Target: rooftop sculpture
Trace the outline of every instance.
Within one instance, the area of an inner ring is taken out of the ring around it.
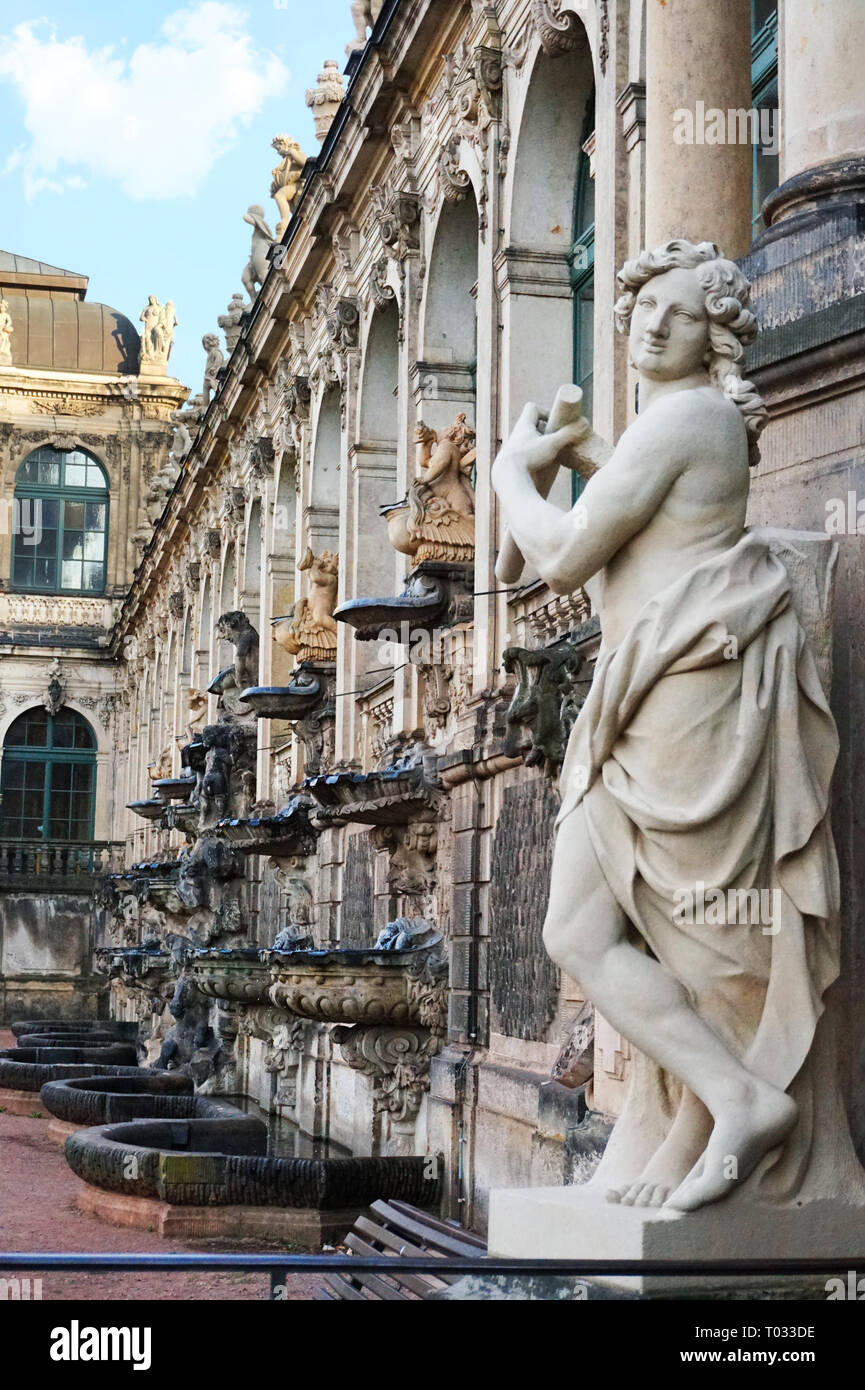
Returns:
[[[306,163],[307,157],[296,140],[286,135],[277,135],[271,144],[281,157],[281,161],[273,171],[273,178],[270,192],[279,209],[280,217],[276,227],[276,240],[281,239],[290,219],[294,204],[298,196],[300,188],[300,176]]]
[[[170,300],[161,306],[156,295],[149,295],[148,302],[140,316],[140,321],[143,325],[141,336],[141,346],[139,370],[142,375],[165,375],[177,321],[174,304]]]
[[[243,220],[251,225],[253,229],[249,259],[241,275],[242,282],[250,300],[254,300],[258,289],[263,283],[269,267],[267,256],[274,241],[274,236],[265,218],[264,208],[260,205],[251,205],[245,214]]]

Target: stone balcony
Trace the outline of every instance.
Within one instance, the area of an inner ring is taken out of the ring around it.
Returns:
[[[125,842],[92,842],[85,844],[71,844],[2,840],[0,844],[0,889],[11,892],[56,892],[91,893],[95,891],[101,878],[122,868],[125,851]]]

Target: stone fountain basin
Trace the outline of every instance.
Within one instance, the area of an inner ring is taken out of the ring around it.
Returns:
[[[115,1050],[107,1048],[43,1049],[11,1049],[0,1052],[0,1090],[4,1090],[39,1093],[45,1083],[59,1079],[116,1075],[125,1076],[136,1076],[140,1074],[136,1061],[136,1049],[130,1045]]]
[[[267,1002],[271,979],[270,968],[261,961],[259,948],[211,949],[196,951],[192,959],[192,978],[198,991],[207,997],[249,1003]]]
[[[41,1088],[41,1099],[45,1109],[62,1122],[83,1127],[128,1121],[138,1118],[190,1118],[197,1114],[193,1080],[181,1073],[142,1069],[134,1076],[99,1076],[88,1078],[74,1078],[48,1082]]]
[[[169,953],[159,950],[148,950],[132,947],[105,951],[109,961],[108,974],[112,978],[142,979],[150,974],[160,978],[169,973],[172,965],[172,958]]]
[[[319,822],[346,823],[352,821],[376,825],[403,824],[412,812],[424,809],[430,802],[431,789],[425,781],[424,768],[419,764],[408,768],[394,767],[367,773],[346,771],[313,776],[304,781],[303,790],[311,795],[316,804],[316,817]]]
[[[422,1023],[419,978],[425,960],[438,941],[423,949],[401,952],[378,949],[344,948],[290,952],[262,951],[262,959],[271,966],[273,983],[268,994],[272,1003],[302,1018],[327,1023],[380,1022],[390,1024]]]
[[[428,631],[444,616],[448,601],[448,594],[440,587],[434,584],[427,593],[352,599],[334,609],[334,618],[354,629],[357,639],[363,641],[379,640],[383,631],[392,630],[402,635],[401,622],[407,622],[407,632]]]
[[[420,1155],[377,1158],[284,1158],[267,1156],[267,1127],[257,1118],[244,1115],[226,1102],[196,1096],[196,1118],[186,1120],[142,1119],[80,1130],[66,1138],[65,1154],[71,1169],[86,1182],[98,1188],[182,1206],[258,1206],[328,1210],[362,1209],[377,1199],[398,1199],[426,1207],[438,1203],[439,1178],[426,1176],[432,1168],[437,1175],[441,1166]]]
[[[64,1019],[62,1020],[42,1019],[31,1021],[13,1021],[10,1026],[13,1035],[18,1039],[26,1036],[35,1038],[40,1035],[83,1034],[111,1032],[116,1041],[134,1041],[138,1030],[138,1025],[133,1022]],[[26,1045],[39,1046],[38,1042],[34,1041]]]
[[[165,809],[165,804],[163,800],[156,798],[145,800],[135,801],[127,804],[127,808],[146,820],[156,820],[162,815]]]
[[[320,701],[322,690],[322,682],[314,677],[303,683],[293,682],[285,687],[249,687],[240,694],[241,701],[252,709],[258,718],[270,718],[291,721],[302,720]]]
[[[187,798],[190,791],[195,786],[196,778],[188,777],[167,778],[159,779],[153,783],[153,787],[162,802],[183,801]]]

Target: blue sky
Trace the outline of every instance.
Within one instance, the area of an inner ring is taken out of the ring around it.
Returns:
[[[309,155],[319,150],[304,97],[327,57],[345,63],[345,46],[353,34],[349,0],[249,0],[245,3],[105,0],[5,0],[0,19],[0,248],[90,275],[89,298],[113,305],[135,323],[150,293],[175,301],[179,325],[168,371],[199,391],[205,356],[200,343],[238,289],[251,235],[241,216],[251,203],[263,204],[272,229],[278,214],[269,194],[270,174],[278,159],[270,144],[274,134],[294,134]]]

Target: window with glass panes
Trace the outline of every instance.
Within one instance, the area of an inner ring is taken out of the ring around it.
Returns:
[[[100,594],[105,590],[109,495],[106,476],[99,462],[82,449],[63,451],[43,446],[29,455],[21,464],[16,475],[15,495],[21,515],[27,518],[29,525],[20,527],[14,537],[11,584],[14,590],[57,593]]]
[[[594,181],[591,175],[589,157],[581,147],[578,164],[574,211],[573,241],[570,255],[571,281],[574,311],[574,381],[583,391],[582,411],[588,420],[592,418],[594,302]],[[594,90],[585,111],[581,144],[585,144],[594,129]],[[582,486],[581,478],[573,473],[572,496],[576,501]]]
[[[778,0],[752,0],[751,32],[752,36],[752,107],[759,112],[769,112],[772,116],[772,127],[777,141],[779,117],[778,64]],[[765,150],[756,142],[753,147],[752,198],[752,227],[754,237],[765,228],[761,211],[765,198],[777,187],[779,178],[779,155]]]
[[[84,842],[92,840],[94,823],[96,752],[94,735],[87,721],[75,711],[62,709],[52,717],[44,709],[34,708],[20,715],[11,725],[4,740],[0,784],[0,838],[25,841],[64,842]]]

